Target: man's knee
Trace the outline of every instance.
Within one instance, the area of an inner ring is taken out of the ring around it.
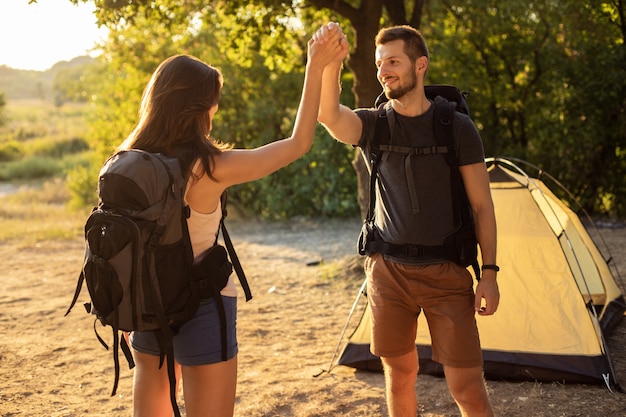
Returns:
[[[483,375],[482,368],[456,368],[444,367],[447,382],[451,394],[462,410],[470,410],[474,413],[478,413],[478,415],[490,415],[491,408]]]
[[[415,352],[410,352],[406,354],[398,356],[381,358],[383,365],[384,371],[388,379],[394,382],[403,382],[409,380],[416,380],[419,367],[417,353]]]

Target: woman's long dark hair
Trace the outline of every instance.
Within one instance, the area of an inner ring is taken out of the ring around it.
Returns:
[[[196,58],[188,55],[175,55],[162,62],[154,72],[143,94],[138,123],[120,148],[125,149],[133,148],[177,157],[184,175],[191,176],[192,165],[197,158],[201,159],[205,173],[212,178],[213,157],[228,147],[214,142],[210,137],[211,124],[209,110],[218,104],[223,81],[220,71]]]

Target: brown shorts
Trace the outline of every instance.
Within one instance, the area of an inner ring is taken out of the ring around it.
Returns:
[[[365,270],[368,281],[368,301],[371,307],[372,323],[372,335],[371,352],[380,357],[393,357],[408,353],[415,349],[415,343],[417,327],[417,316],[423,311],[429,327],[432,341],[432,360],[447,366],[465,368],[482,366],[483,362],[475,316],[474,303],[473,278],[466,269],[451,262],[431,265],[407,265],[384,260],[382,255],[375,254],[365,259]]]

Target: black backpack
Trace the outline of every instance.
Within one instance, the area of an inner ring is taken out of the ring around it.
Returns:
[[[216,242],[199,264],[193,266],[193,254],[187,226],[189,211],[183,200],[186,184],[177,159],[154,153],[135,149],[118,152],[106,161],[99,175],[98,192],[99,202],[87,219],[84,230],[86,245],[84,262],[71,303],[65,315],[67,316],[77,301],[84,281],[87,286],[91,301],[85,304],[87,312],[95,315],[94,328],[98,340],[108,351],[108,346],[96,330],[97,321],[112,328],[115,377],[112,396],[116,394],[119,378],[119,345],[132,369],[135,365],[125,337],[120,337],[120,332],[141,331],[155,331],[160,349],[160,367],[167,358],[171,400],[176,416],[181,416],[177,406],[174,366],[173,337],[184,323],[191,319],[197,310],[201,299],[215,297],[221,320],[222,359],[226,360],[226,332],[224,307],[219,292],[226,286],[234,265],[248,301],[251,294],[244,274],[224,225],[226,193],[222,196],[222,216],[220,227],[228,251]]]
[[[465,99],[468,94],[451,85],[430,85],[424,87],[427,98],[434,101],[434,130],[437,147],[410,147],[390,145],[390,131],[387,113],[394,111],[386,103],[386,96],[382,92],[376,100],[375,105],[378,109],[378,113],[370,162],[370,194],[368,212],[358,242],[358,254],[379,253],[417,258],[424,257],[446,259],[466,267],[471,265],[477,279],[480,279],[480,271],[477,257],[477,242],[472,211],[459,170],[459,164],[455,146],[452,122],[456,111],[469,115],[469,109]],[[456,232],[447,238],[442,246],[406,245],[389,244],[381,239],[374,225],[375,184],[378,174],[377,168],[382,152],[397,152],[416,155],[443,154],[451,172],[451,188],[454,218],[454,223],[458,228]]]

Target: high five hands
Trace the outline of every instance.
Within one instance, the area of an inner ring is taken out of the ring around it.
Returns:
[[[349,54],[349,45],[341,28],[336,22],[329,22],[328,24],[324,25],[314,33],[312,40],[316,43],[323,45],[323,44],[337,42],[338,47],[337,54],[334,61],[339,63],[343,62],[343,59]]]

